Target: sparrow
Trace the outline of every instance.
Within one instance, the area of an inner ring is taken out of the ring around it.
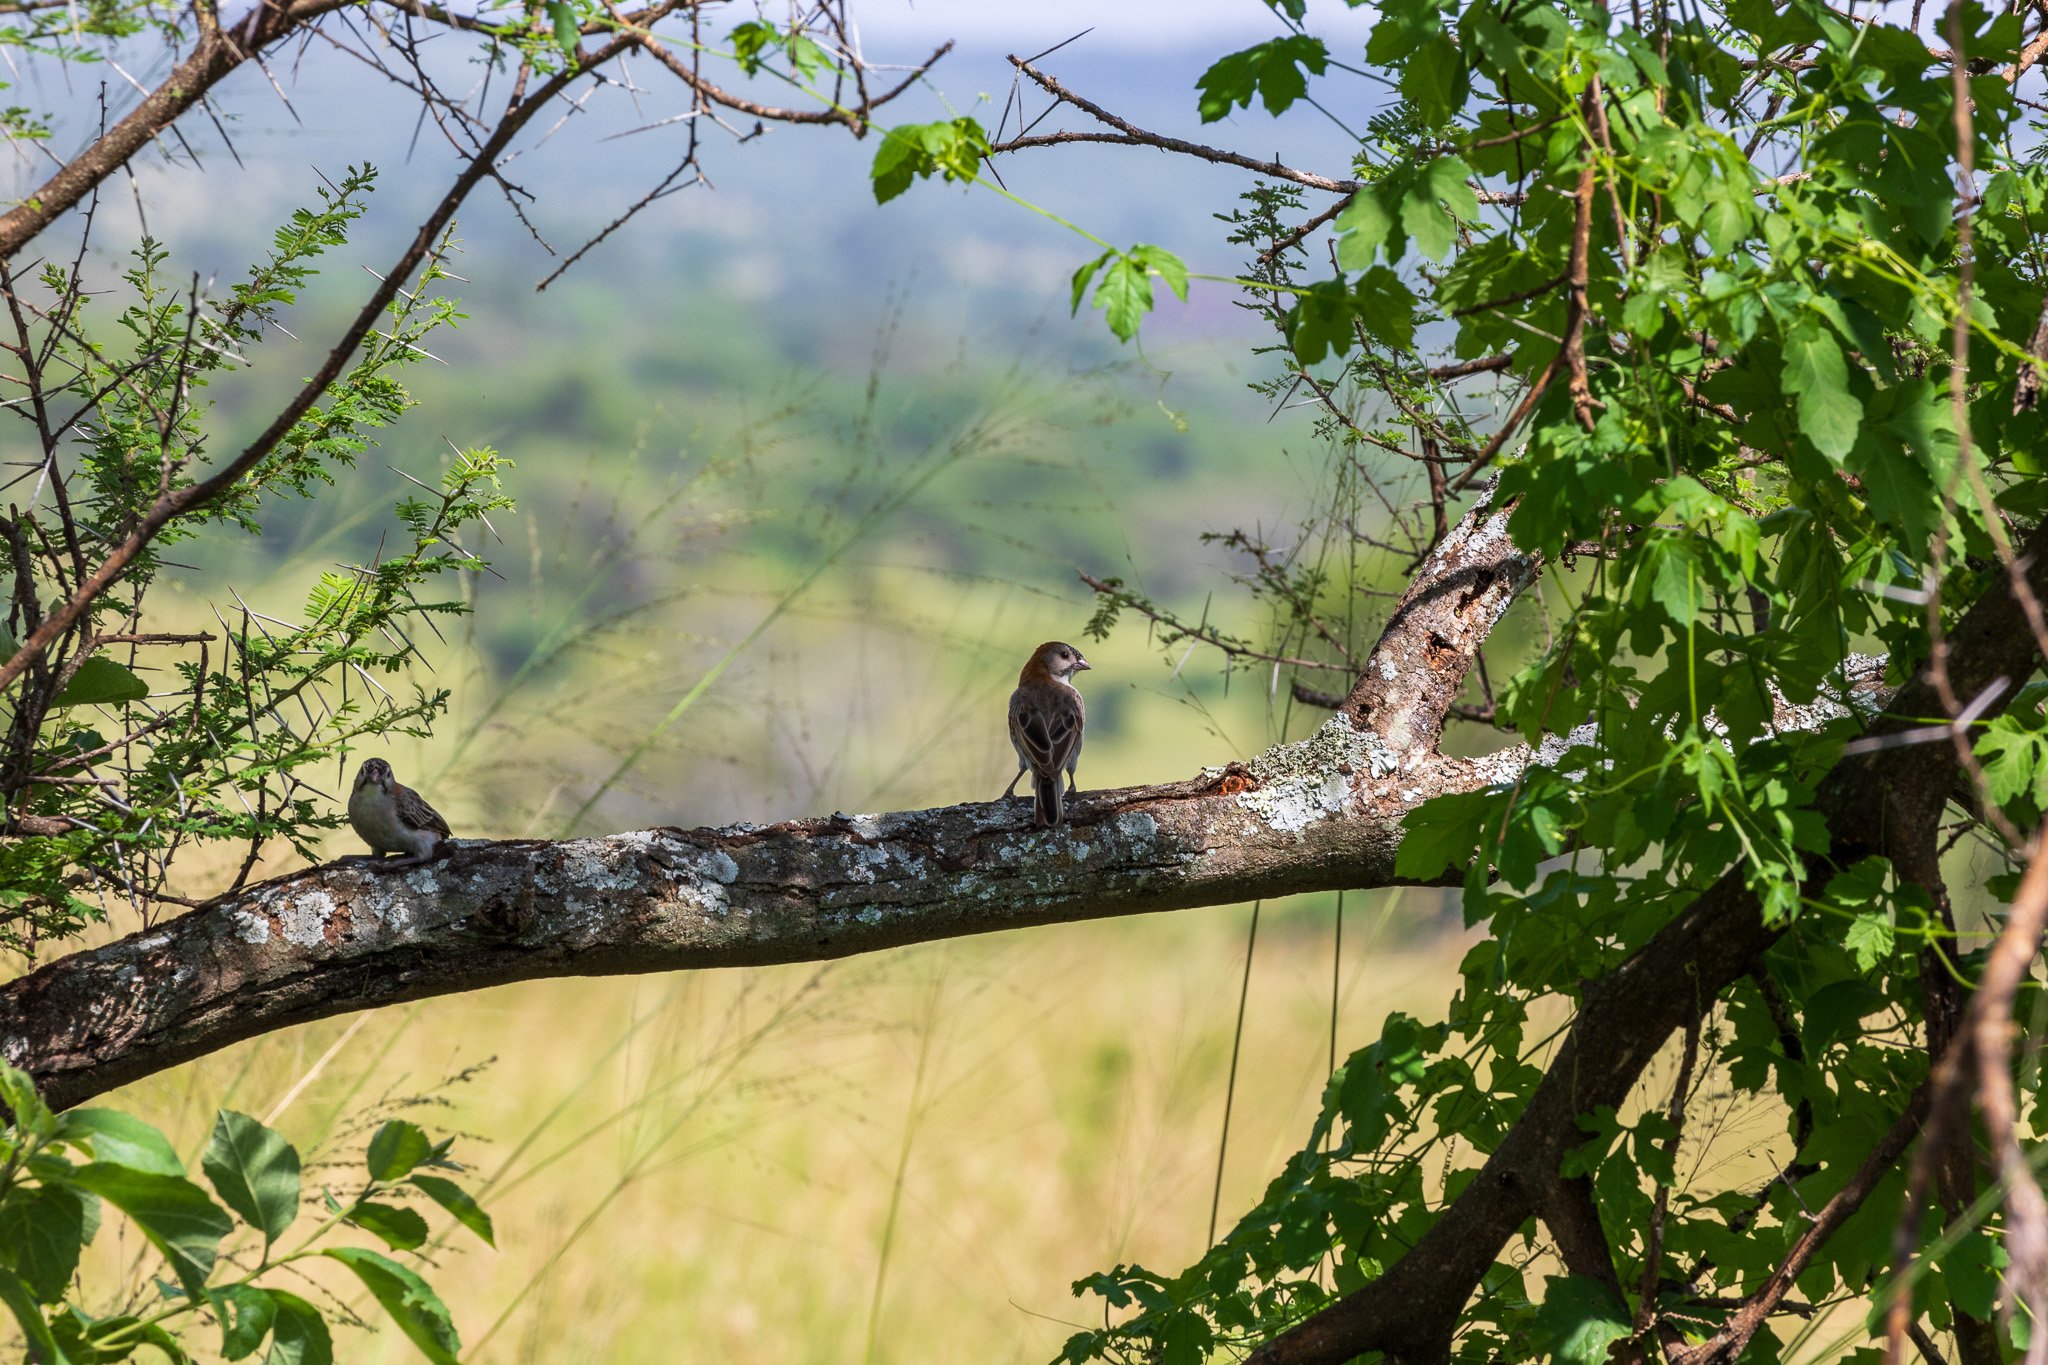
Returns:
[[[1063,818],[1062,770],[1066,775],[1068,793],[1078,789],[1074,776],[1083,739],[1085,708],[1082,696],[1070,681],[1074,674],[1092,667],[1074,646],[1054,640],[1038,646],[1023,669],[1009,703],[1009,734],[1021,766],[1003,795],[1008,799],[1027,770],[1034,776],[1034,827],[1058,826]]]
[[[411,788],[398,783],[389,763],[374,757],[361,765],[347,806],[351,826],[376,855],[368,860],[391,868],[415,866],[433,858],[443,841],[453,837],[446,821]],[[382,855],[393,853],[409,855],[394,861],[384,861]]]

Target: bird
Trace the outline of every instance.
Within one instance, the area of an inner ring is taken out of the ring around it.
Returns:
[[[1021,672],[1009,704],[1009,735],[1021,766],[1003,795],[1007,799],[1028,770],[1034,778],[1034,827],[1042,828],[1062,824],[1064,809],[1061,775],[1064,770],[1068,793],[1078,789],[1075,777],[1085,726],[1084,700],[1071,681],[1074,674],[1093,668],[1075,647],[1058,640],[1039,645]]]
[[[389,868],[417,866],[434,857],[444,841],[452,837],[448,824],[416,791],[399,783],[388,761],[371,757],[360,766],[348,804],[349,823],[374,853],[370,861]],[[395,853],[408,856],[386,861],[382,855]]]

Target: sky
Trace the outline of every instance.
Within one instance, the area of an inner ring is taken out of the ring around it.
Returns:
[[[858,7],[865,40],[898,39],[937,42],[951,37],[968,49],[1051,44],[1085,29],[1092,29],[1089,41],[1097,50],[1121,52],[1193,47],[1218,48],[1231,43],[1248,44],[1276,34],[1282,28],[1272,11],[1258,0],[1124,0],[1106,5],[1099,0],[1028,0],[1024,3],[1001,3],[997,0],[881,0]],[[1329,40],[1362,43],[1375,16],[1370,9],[1353,10],[1332,0],[1310,5],[1309,29]]]

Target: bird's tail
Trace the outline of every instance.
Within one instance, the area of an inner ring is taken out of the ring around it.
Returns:
[[[1048,778],[1034,772],[1033,777],[1035,805],[1034,824],[1041,827],[1058,826],[1063,820],[1063,784],[1058,772]]]

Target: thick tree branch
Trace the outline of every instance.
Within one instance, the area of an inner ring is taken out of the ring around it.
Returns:
[[[69,159],[43,184],[0,219],[0,258],[12,258],[48,224],[68,211],[191,108],[200,104],[215,85],[262,50],[313,18],[345,6],[355,0],[304,0],[290,6],[258,5],[241,35],[242,41],[215,25],[205,26],[191,52],[153,92],[87,148]]]
[[[876,816],[836,816],[759,828],[649,831],[561,843],[462,841],[447,860],[398,873],[343,863],[280,878],[101,949],[61,959],[0,990],[0,1056],[34,1074],[51,1103],[64,1107],[244,1038],[336,1013],[544,976],[623,974],[833,958],[915,942],[1041,924],[1235,902],[1311,890],[1389,884],[1408,797],[1373,777],[1372,742],[1335,718],[1311,739],[1275,750],[1253,765],[1171,786],[1092,794],[1073,800],[1067,829],[1032,832],[1028,802],[999,802]]]
[[[1404,812],[1439,792],[1472,789],[1517,772],[1527,753],[1427,762],[1414,736],[1435,736],[1456,686],[1441,655],[1445,643],[1475,650],[1522,580],[1498,567],[1510,558],[1501,518],[1480,500],[1428,562],[1373,653],[1375,678],[1422,669],[1400,705],[1383,708],[1392,733],[1334,717],[1308,738],[1186,783],[1097,794],[1076,800],[1070,830],[1031,833],[1026,805],[1003,803],[719,830],[659,830],[565,843],[464,841],[447,861],[399,874],[337,864],[246,889],[151,932],[57,961],[0,990],[0,1055],[36,1076],[53,1104],[68,1105],[248,1036],[348,1010],[542,976],[616,974],[831,958],[908,943],[1035,924],[1236,902],[1309,890],[1391,885]]]

